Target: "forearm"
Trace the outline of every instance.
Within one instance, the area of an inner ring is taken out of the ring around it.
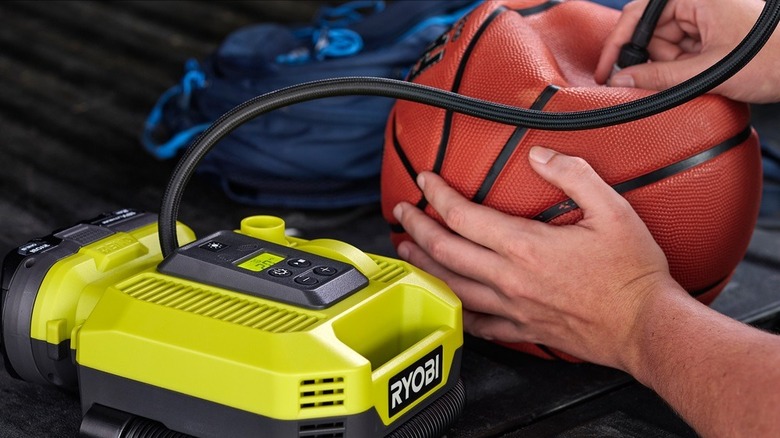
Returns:
[[[398,255],[446,281],[464,304],[464,328],[474,336],[505,342],[532,342],[545,344],[588,361],[623,369],[657,392],[704,437],[780,437],[780,417],[776,412],[780,403],[780,338],[757,330],[717,313],[692,298],[672,279],[663,252],[629,204],[581,160],[536,147],[530,154],[530,163],[540,175],[569,195],[583,211],[583,219],[574,225],[557,226],[505,214],[467,200],[437,175],[423,172],[417,179],[426,199],[447,224],[447,228],[414,206],[401,202],[393,213],[416,243],[400,244]],[[560,247],[568,248],[566,263],[561,262]]]
[[[659,293],[647,302],[635,331],[637,350],[633,356],[629,371],[641,382],[653,389],[663,398],[703,437],[751,437],[780,436],[780,417],[776,414],[780,401],[780,337],[748,326],[718,313],[690,298],[678,290],[672,293]]]

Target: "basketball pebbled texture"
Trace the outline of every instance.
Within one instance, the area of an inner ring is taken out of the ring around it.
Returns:
[[[467,198],[508,213],[561,225],[577,222],[582,212],[558,189],[545,181],[530,168],[527,156],[530,146],[539,145],[585,159],[599,174],[631,203],[667,256],[672,276],[691,294],[707,305],[723,290],[747,248],[758,213],[761,187],[761,166],[758,139],[750,124],[749,106],[719,96],[705,95],[669,111],[644,119],[610,127],[576,131],[543,131],[501,124],[413,102],[398,100],[390,113],[386,131],[381,180],[383,215],[391,226],[394,245],[408,238],[392,215],[392,208],[402,200],[418,205],[429,215],[442,221],[423,198],[413,179],[423,170],[433,170]],[[650,91],[597,85],[592,77],[604,42],[620,12],[586,1],[486,1],[456,24],[429,48],[407,77],[410,81],[497,103],[552,112],[566,112],[606,107],[648,96]],[[514,344],[510,347],[546,357],[572,358],[538,345]]]

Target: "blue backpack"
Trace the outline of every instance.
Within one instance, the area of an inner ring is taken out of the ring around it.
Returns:
[[[387,5],[382,1],[355,1],[336,7],[322,7],[311,25],[296,28],[267,23],[240,28],[228,36],[215,52],[201,62],[193,59],[188,61],[181,81],[163,94],[148,116],[142,136],[142,144],[148,152],[161,159],[173,158],[221,115],[250,98],[285,87],[319,79],[348,76],[368,76],[403,79],[428,45],[480,2],[474,1],[443,0],[439,1],[396,1]],[[241,203],[267,207],[318,209],[342,208],[379,201],[379,180],[385,123],[393,102],[388,98],[369,96],[345,96],[307,102],[277,110],[245,123],[220,141],[202,161],[196,172],[218,184],[230,198]]]

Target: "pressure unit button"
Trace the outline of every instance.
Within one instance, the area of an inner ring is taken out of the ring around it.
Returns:
[[[293,274],[290,270],[283,268],[273,268],[269,270],[268,269],[268,274],[275,277],[287,277]]]

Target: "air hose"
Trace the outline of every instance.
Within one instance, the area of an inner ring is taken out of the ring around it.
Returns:
[[[622,46],[618,59],[615,66],[615,71],[630,66],[646,62],[649,58],[649,54],[647,48],[666,4],[668,0],[650,0],[643,13],[635,29],[629,42]]]
[[[309,82],[281,89],[250,99],[227,112],[202,133],[185,152],[175,168],[163,196],[159,217],[159,229],[162,254],[167,257],[179,246],[175,232],[177,216],[184,188],[201,159],[217,142],[243,123],[268,112],[297,103],[330,97],[350,95],[374,95],[417,102],[500,123],[543,130],[568,131],[599,128],[628,122],[654,115],[684,103],[709,91],[731,77],[751,60],[768,40],[780,19],[780,0],[766,0],[764,8],[756,23],[744,39],[726,57],[696,76],[671,88],[637,100],[613,106],[592,110],[568,112],[546,112],[504,105],[400,80],[372,77],[344,77]]]

